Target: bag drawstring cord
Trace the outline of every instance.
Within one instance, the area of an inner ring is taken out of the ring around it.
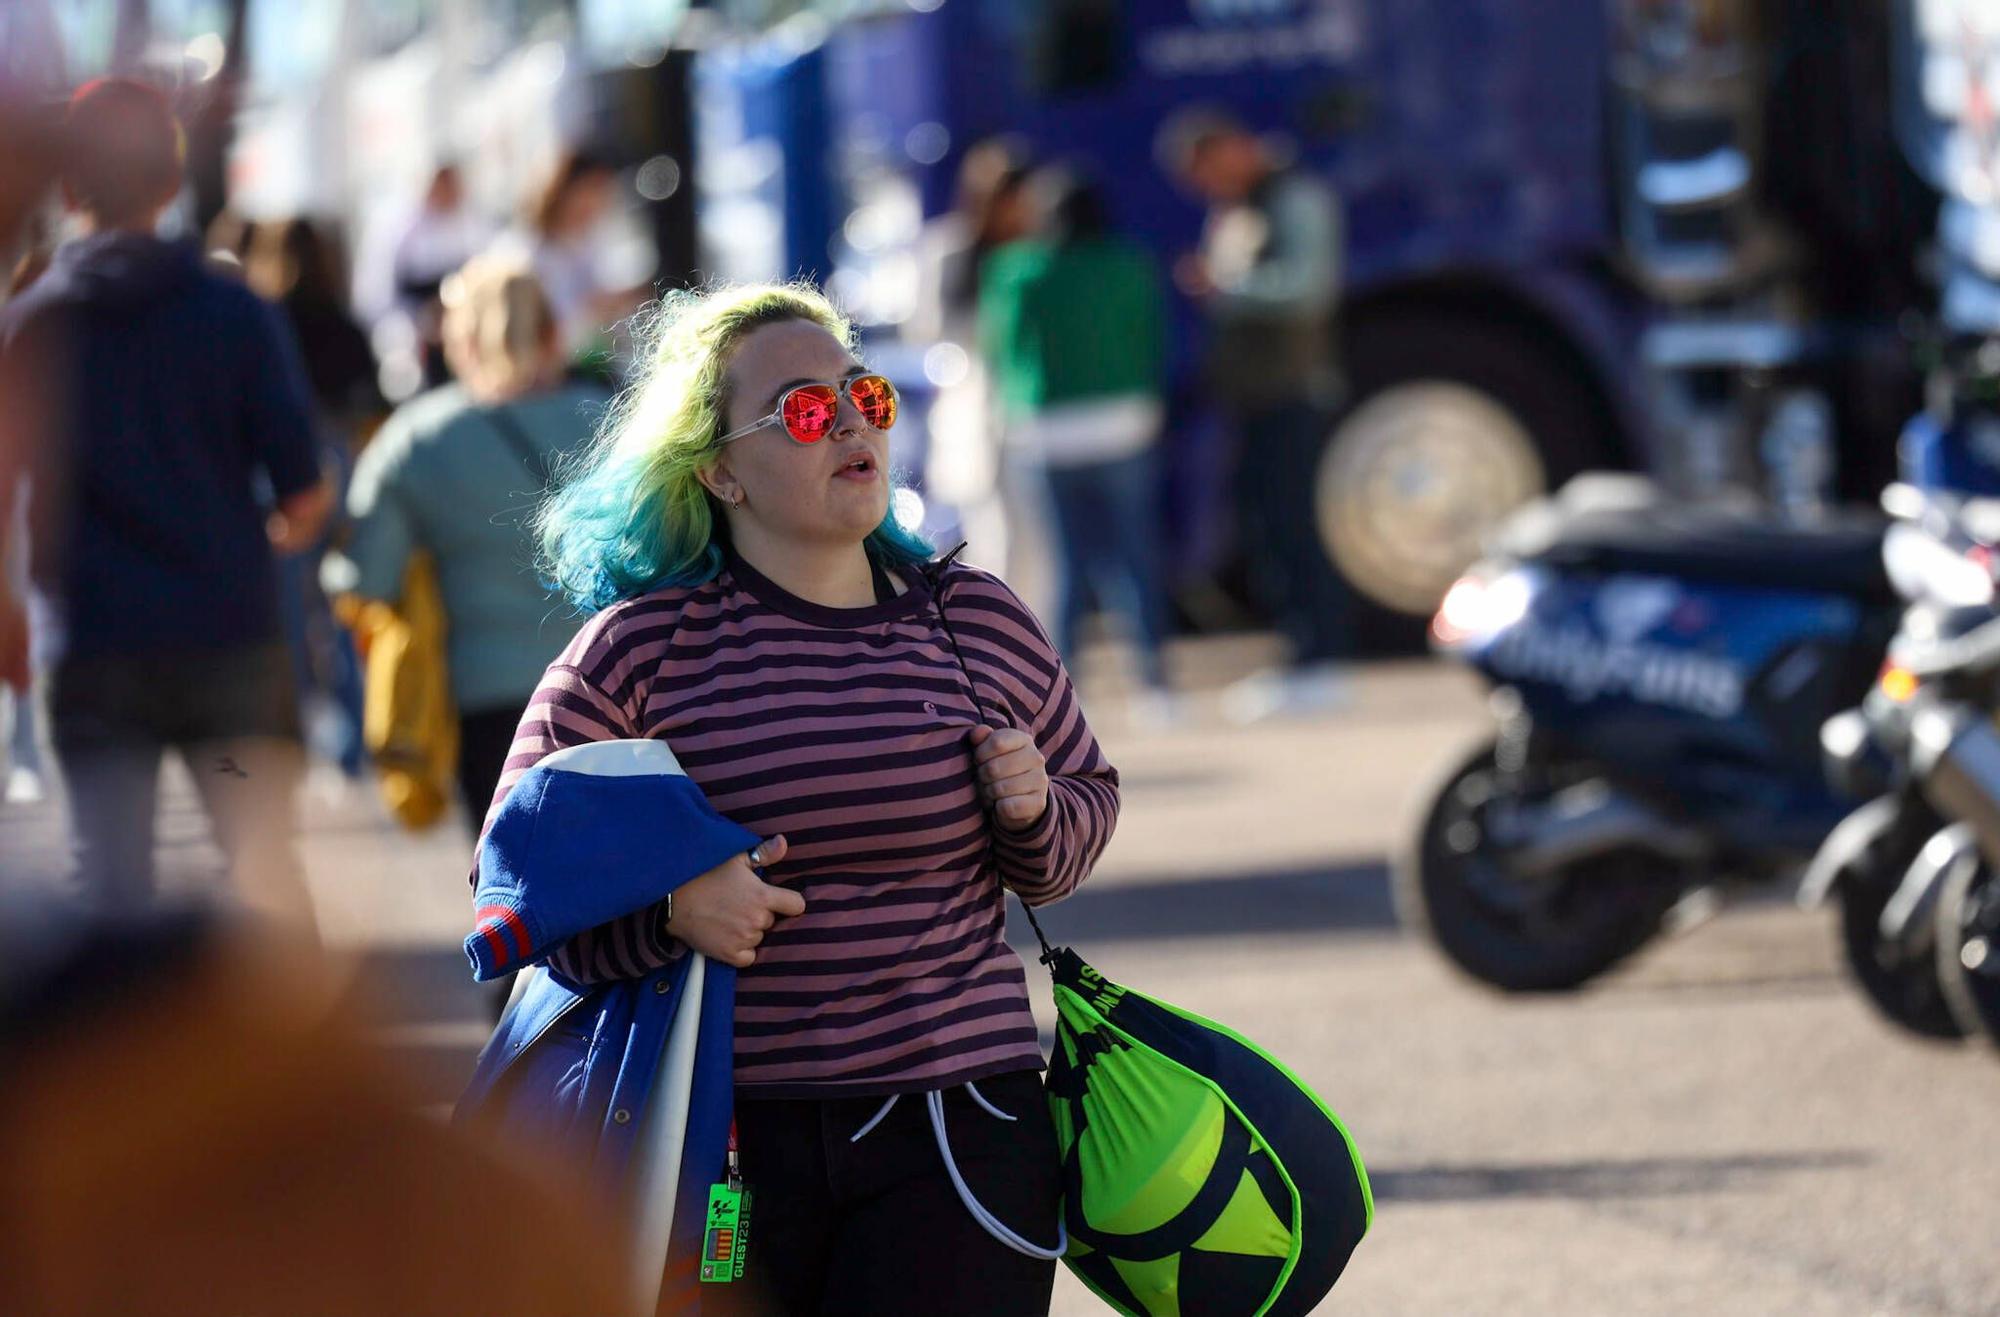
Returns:
[[[966,684],[970,698],[984,721],[985,710],[977,686],[965,661],[945,611],[944,572],[967,547],[967,541],[962,541],[924,570],[931,589],[933,610]],[[1033,910],[1024,899],[1019,901],[1041,948],[1040,963],[1053,969],[1056,953],[1046,937]]]
[[[1013,1231],[981,1204],[962,1176],[952,1155],[943,1115],[942,1092],[935,1090],[925,1093],[930,1121],[947,1173],[961,1201],[975,1221],[998,1242],[1026,1256],[1045,1261],[1057,1260],[1067,1251],[1068,1243],[1066,1224],[1058,1218],[1058,1240],[1053,1250],[1038,1246]],[[967,686],[970,698],[984,721],[985,709],[945,611],[943,576],[949,566],[967,546],[963,541],[924,569],[931,588],[933,607],[939,624]],[[895,1106],[900,1095],[892,1095],[849,1139],[854,1144],[873,1131]],[[1040,944],[1043,964],[1052,966],[1055,955],[1033,911],[1022,900],[1021,905]],[[997,1119],[1010,1122],[1019,1119],[998,1109],[980,1093],[974,1082],[963,1085],[978,1106]]]
[[[1058,1242],[1053,1249],[1043,1248],[1022,1237],[998,1219],[979,1201],[961,1174],[950,1149],[943,1111],[943,1093],[937,1089],[924,1094],[933,1132],[948,1175],[963,1205],[976,1222],[994,1239],[1015,1251],[1038,1260],[1053,1261],[1063,1256],[1069,1243],[1065,1223],[1058,1217]],[[850,1138],[850,1143],[857,1143],[876,1128],[895,1106],[901,1095],[890,1095],[881,1106]],[[981,1094],[973,1081],[962,1085],[981,1108],[997,1119],[1014,1123],[1018,1118],[1000,1110]]]

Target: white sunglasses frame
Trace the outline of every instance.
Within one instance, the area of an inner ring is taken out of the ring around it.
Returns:
[[[900,419],[901,394],[891,379],[878,370],[858,369],[834,381],[805,381],[791,386],[780,395],[772,412],[763,417],[721,437],[716,443],[719,447],[775,423],[783,427],[783,412],[789,397],[800,389],[828,386],[836,392],[836,415],[841,400],[858,409],[849,391],[853,383],[866,378],[880,378],[889,389]],[[786,437],[799,446],[811,446],[825,440],[799,440],[786,429]],[[863,423],[872,426],[863,415]]]

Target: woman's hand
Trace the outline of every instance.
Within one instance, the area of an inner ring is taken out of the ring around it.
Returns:
[[[785,839],[778,835],[683,884],[673,892],[672,915],[664,931],[709,958],[742,969],[754,964],[757,948],[778,919],[802,915],[807,905],[797,892],[767,882],[754,871],[754,865],[771,865],[783,860],[788,848]]]
[[[995,817],[1003,827],[1022,832],[1034,826],[1047,810],[1049,781],[1044,757],[1029,734],[1017,728],[995,728],[982,724],[971,731],[975,770],[982,795],[993,805]]]
[[[315,485],[284,500],[266,520],[267,539],[279,554],[298,554],[314,546],[327,523],[335,504],[335,489],[330,479],[323,476]]]

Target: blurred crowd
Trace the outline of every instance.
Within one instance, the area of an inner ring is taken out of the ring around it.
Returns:
[[[18,852],[0,859],[0,1155],[0,1311],[28,1313],[457,1312],[473,1305],[544,1313],[628,1310],[622,1237],[572,1182],[513,1148],[425,1117],[412,1083],[376,1050],[372,1011],[316,947],[290,826],[301,757],[301,691],[339,710],[332,760],[357,772],[354,655],[316,577],[335,537],[370,546],[356,574],[388,573],[402,517],[438,518],[440,555],[488,553],[504,579],[514,550],[448,539],[477,515],[401,471],[442,432],[444,464],[485,468],[456,447],[481,442],[480,417],[515,408],[541,468],[588,432],[570,405],[559,321],[525,258],[481,257],[458,267],[409,312],[431,319],[452,383],[388,413],[369,337],[349,313],[332,241],[306,221],[217,226],[215,252],[154,236],[161,212],[181,187],[181,131],[159,92],[135,82],[87,86],[59,118],[0,101],[0,250],[25,250],[0,316],[0,566],[0,679],[13,695],[10,801],[40,795],[46,754],[61,767],[82,902],[18,881]],[[255,920],[153,903],[153,803],[163,754],[180,752],[233,873],[228,892]],[[515,605],[493,587],[462,602],[466,624]],[[60,247],[43,241],[52,190],[65,209]],[[525,470],[505,498],[517,507],[533,489]],[[510,462],[516,440],[491,438]]]
[[[554,600],[536,568],[536,506],[588,446],[621,381],[621,326],[653,296],[649,270],[605,257],[604,226],[626,202],[620,173],[584,147],[561,152],[509,222],[476,209],[454,164],[439,163],[398,221],[349,260],[347,235],[321,217],[220,214],[186,228],[186,134],[165,94],[140,81],[105,79],[79,89],[61,114],[0,114],[0,253],[13,254],[0,333],[0,689],[7,694],[6,801],[62,800],[79,902],[2,921],[50,938],[32,983],[93,982],[106,958],[210,967],[168,975],[174,991],[281,996],[283,951],[314,964],[318,933],[299,851],[297,818],[307,786],[340,795],[373,778],[394,814],[413,828],[455,812],[476,833],[493,800],[522,709],[582,620]],[[1072,663],[1095,614],[1110,619],[1133,656],[1135,718],[1178,717],[1165,645],[1173,624],[1164,564],[1161,451],[1169,417],[1167,271],[1118,228],[1090,172],[995,139],[966,153],[956,203],[925,235],[926,303],[908,332],[921,343],[966,345],[967,368],[933,405],[926,493],[954,508],[976,557],[1026,584]],[[1206,238],[1170,275],[1212,320],[1211,388],[1240,434],[1232,480],[1254,585],[1289,635],[1298,666],[1255,697],[1274,709],[1341,648],[1339,604],[1303,589],[1287,503],[1339,384],[1323,375],[1331,335],[1339,208],[1323,186],[1290,172],[1232,119],[1203,112],[1172,121],[1160,142],[1162,165],[1212,208]],[[270,941],[248,958],[205,926],[120,921],[157,907],[155,828],[164,762],[179,757],[231,872],[221,896]],[[323,1085],[397,1125],[385,1087],[351,1064],[352,1030],[329,1035],[311,990],[275,1037],[241,1032],[242,1062],[198,1069],[234,1085],[293,1029],[321,1052]],[[43,993],[0,995],[0,1048],[35,1045],[73,1006]],[[210,1044],[193,1014],[187,1036],[158,1032],[160,1067]],[[112,1037],[135,1002],[120,988],[90,1008]],[[134,1165],[165,1154],[153,1122],[129,1129]],[[62,1062],[22,1099],[61,1103]],[[60,1288],[82,1272],[54,1267],[27,1280]],[[45,1166],[52,1193],[95,1192]]]
[[[1060,650],[1076,665],[1091,618],[1113,620],[1135,658],[1134,721],[1158,725],[1181,717],[1165,656],[1174,618],[1164,547],[1163,449],[1170,413],[1168,277],[1147,247],[1118,231],[1100,184],[1077,161],[1034,161],[1017,142],[1002,138],[976,144],[963,157],[953,209],[930,224],[923,249],[924,297],[909,330],[918,341],[972,344],[970,369],[938,399],[932,418],[927,485],[957,507],[974,557],[999,569],[1044,610]],[[1225,695],[1224,709],[1242,722],[1341,698],[1339,663],[1351,646],[1345,594],[1323,567],[1310,519],[1298,516],[1299,490],[1310,487],[1325,426],[1342,399],[1333,336],[1340,278],[1340,204],[1324,181],[1293,168],[1263,140],[1221,110],[1192,106],[1165,121],[1157,145],[1160,167],[1209,209],[1202,244],[1176,261],[1170,280],[1209,320],[1200,388],[1230,429],[1225,476],[1252,599],[1289,642],[1290,667],[1256,675]]]
[[[179,130],[164,99],[135,84],[106,83],[80,95],[68,114],[68,147],[112,159],[105,172],[133,187],[86,184],[83,157],[72,161],[42,204],[25,207],[8,290],[10,337],[27,345],[32,323],[61,320],[68,353],[79,313],[107,352],[144,359],[145,370],[99,377],[90,391],[122,394],[139,409],[179,394],[230,356],[224,342],[176,355],[183,335],[207,328],[190,310],[220,280],[244,286],[277,314],[282,330],[261,321],[250,335],[270,354],[249,367],[289,435],[249,435],[252,444],[304,445],[293,465],[320,477],[271,561],[277,580],[276,617],[302,734],[315,760],[353,779],[365,772],[363,669],[352,629],[335,618],[368,599],[399,601],[407,559],[424,552],[438,575],[450,639],[452,692],[464,727],[463,798],[475,825],[498,777],[497,757],[547,655],[559,649],[573,626],[548,602],[531,572],[526,524],[536,498],[564,458],[589,441],[595,412],[614,382],[612,330],[650,295],[647,285],[617,284],[597,258],[595,236],[620,200],[618,175],[607,161],[581,148],[564,153],[524,198],[516,224],[498,225],[472,207],[455,165],[441,164],[404,214],[352,269],[338,227],[315,216],[249,218],[225,208],[195,241],[155,236],[181,188]],[[73,760],[68,708],[52,709],[46,736],[35,712],[80,656],[75,621],[51,605],[31,628],[40,702],[23,689],[12,700],[6,794],[14,803],[38,800],[47,792],[47,749]],[[79,588],[60,580],[54,530],[32,545],[34,480],[12,481],[10,597],[22,605]],[[129,541],[147,521],[193,527],[204,510],[185,492],[161,484],[135,490],[147,506],[101,509],[108,539]],[[70,441],[116,421],[71,407],[49,421],[39,451],[69,450],[81,469],[61,474],[90,481],[89,462],[112,455]],[[189,442],[187,461],[212,460],[224,428],[200,410],[228,400],[191,397],[179,422],[215,432]],[[254,555],[198,584],[208,596],[257,588]],[[113,325],[89,307],[145,307],[150,318]],[[226,634],[207,627],[178,636],[193,650],[212,650]],[[241,488],[238,503],[260,497],[284,511],[284,490]],[[24,434],[12,448],[24,473],[37,446]],[[113,599],[95,599],[84,610],[119,611]],[[251,473],[268,486],[280,460]],[[113,573],[104,583],[114,596],[128,581]],[[45,504],[53,510],[56,482],[44,478]],[[175,161],[170,178],[145,157]]]
[[[109,84],[71,108],[71,131],[94,135],[44,205],[28,207],[9,286],[11,330],[77,306],[149,305],[157,317],[100,331],[107,351],[144,358],[146,369],[93,382],[91,396],[121,395],[133,406],[186,391],[215,361],[174,358],[188,331],[182,257],[198,251],[201,281],[239,283],[275,312],[285,329],[247,353],[272,413],[305,430],[296,466],[321,475],[274,554],[277,635],[297,714],[271,717],[281,733],[295,720],[323,780],[361,778],[369,764],[359,608],[402,600],[410,564],[436,575],[459,743],[458,797],[475,827],[499,773],[508,734],[540,668],[575,627],[535,581],[529,524],[536,496],[590,438],[596,415],[620,381],[619,328],[652,294],[630,261],[604,260],[606,223],[627,203],[617,169],[582,146],[560,153],[508,223],[475,207],[457,167],[446,161],[353,262],[339,228],[318,216],[248,217],[225,207],[194,242],[155,236],[185,183],[179,166],[153,171],[144,153],[183,155],[170,109],[137,85]],[[930,224],[921,249],[925,296],[905,332],[916,344],[965,344],[968,366],[934,401],[924,493],[952,509],[976,560],[1006,572],[1045,613],[1060,650],[1077,662],[1092,616],[1105,618],[1132,654],[1133,717],[1154,724],[1178,717],[1165,651],[1174,618],[1165,567],[1161,448],[1169,417],[1168,277],[1143,245],[1120,234],[1090,172],[1067,161],[1033,161],[1014,141],[996,138],[966,151],[954,206]],[[1168,122],[1159,139],[1160,166],[1211,207],[1204,242],[1171,270],[1171,283],[1212,321],[1204,387],[1236,432],[1229,482],[1254,601],[1282,625],[1296,663],[1231,693],[1246,718],[1337,695],[1346,616],[1306,525],[1290,512],[1340,388],[1329,369],[1340,243],[1338,203],[1320,180],[1292,170],[1226,114],[1192,109]],[[69,705],[52,710],[48,737],[24,688],[9,720],[6,796],[19,803],[47,793],[47,743],[75,760]],[[204,511],[160,470],[132,482],[146,516],[111,515],[103,533],[116,544],[150,521],[187,526]],[[45,698],[83,655],[55,610],[39,620],[33,665]],[[30,590],[33,481],[17,481],[7,593],[17,602],[63,592]],[[152,773],[111,772],[120,816],[143,813]],[[188,588],[196,596],[233,593],[258,564],[255,554]],[[91,606],[116,615],[131,575],[109,571]],[[119,155],[96,184],[83,179],[93,153]],[[221,632],[181,634],[182,648],[212,650]],[[116,420],[77,414],[59,423],[82,432]],[[214,610],[197,597],[183,625]],[[182,455],[199,463],[210,435]]]

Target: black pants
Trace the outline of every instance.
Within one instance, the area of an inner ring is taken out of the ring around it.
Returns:
[[[1044,1317],[1050,1304],[1055,1264],[1018,1253],[994,1239],[969,1214],[948,1178],[922,1093],[903,1096],[885,1119],[857,1143],[849,1140],[883,1104],[881,1097],[831,1100],[740,1100],[737,1109],[741,1163],[752,1198],[745,1277],[736,1283],[703,1285],[704,1312],[781,1317]],[[1060,1188],[1055,1139],[1039,1074],[1028,1070],[979,1081],[979,1090],[997,1109],[1018,1118],[1010,1124],[982,1110],[962,1087],[946,1090],[943,1099],[949,1146],[961,1174],[982,1204],[1013,1232],[1042,1247],[1057,1241]]]
[[[1325,550],[1318,533],[1315,503],[1317,468],[1326,419],[1321,410],[1302,400],[1243,411],[1236,416],[1238,453],[1234,484],[1239,535],[1245,552],[1253,595],[1291,643],[1295,663],[1314,663],[1346,656],[1351,650],[1349,595],[1345,586],[1325,562]]]
[[[462,712],[460,716],[460,748],[458,768],[458,784],[469,827],[475,836],[479,833],[493,799],[526,703],[525,699],[519,703]]]
[[[525,698],[520,704],[495,706],[460,713],[460,748],[457,773],[461,801],[471,834],[477,839],[491,805],[526,703]],[[511,974],[486,986],[487,1002],[491,1018],[497,1021],[503,1013],[515,980]]]

